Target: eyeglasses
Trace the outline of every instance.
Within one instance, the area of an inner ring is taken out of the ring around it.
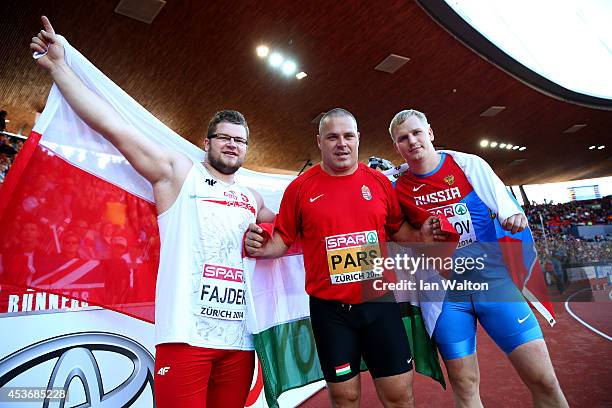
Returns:
[[[248,140],[242,138],[219,133],[220,134],[213,134],[208,136],[208,139],[215,139],[215,138],[219,140],[223,143],[226,144],[230,142],[231,139],[235,144],[236,144],[243,147],[248,145]]]

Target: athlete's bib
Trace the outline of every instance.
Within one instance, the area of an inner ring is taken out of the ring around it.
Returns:
[[[244,273],[242,269],[210,264],[204,264],[202,268],[202,277],[200,285],[200,296],[197,303],[201,308],[201,315],[220,319],[231,320],[243,320],[245,316],[245,298]]]
[[[339,284],[350,283],[374,279],[382,277],[382,273],[374,273],[374,259],[382,257],[377,232],[373,230],[325,237],[325,241],[329,272],[332,284]]]
[[[469,209],[465,203],[460,202],[430,209],[429,212],[433,215],[444,215],[453,226],[456,232],[461,236],[457,245],[457,249],[466,247],[477,241],[476,235]]]

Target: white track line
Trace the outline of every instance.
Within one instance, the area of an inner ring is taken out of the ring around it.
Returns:
[[[583,325],[592,331],[610,341],[612,341],[612,337],[609,336],[593,327],[580,318],[573,312],[572,311],[569,306],[569,301],[576,295],[584,291],[588,290],[590,289],[583,289],[581,290],[576,292],[569,297],[568,298],[565,303],[565,308],[570,315],[576,320]]]

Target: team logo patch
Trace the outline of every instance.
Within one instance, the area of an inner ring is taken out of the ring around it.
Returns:
[[[454,176],[453,175],[449,175],[445,177],[444,176],[444,180],[449,186],[454,184],[455,180]]]
[[[363,198],[368,201],[372,199],[372,195],[370,189],[366,185],[362,185],[361,191],[362,193]]]
[[[347,374],[349,374],[351,371],[350,365],[351,364],[348,363],[335,367],[335,371],[337,376],[341,376]]]

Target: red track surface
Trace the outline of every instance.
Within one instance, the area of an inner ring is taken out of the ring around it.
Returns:
[[[557,323],[553,329],[544,320],[540,321],[558,379],[571,407],[606,408],[612,407],[612,394],[610,390],[610,384],[612,353],[612,342],[591,331],[577,321],[566,312],[564,303],[554,303]],[[481,374],[481,397],[485,407],[531,407],[531,396],[506,357],[479,326],[478,335],[478,356]],[[417,407],[453,407],[453,402],[450,388],[445,391],[434,381],[421,375],[416,375],[414,389]],[[591,325],[611,336],[612,302],[573,302],[569,305],[574,313]],[[362,386],[361,407],[382,407],[379,403],[370,375],[362,373]],[[307,408],[330,407],[327,390],[323,389],[300,406]]]

